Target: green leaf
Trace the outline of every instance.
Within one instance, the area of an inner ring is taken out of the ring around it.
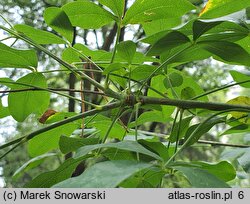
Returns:
[[[189,87],[186,87],[182,89],[181,92],[181,98],[185,100],[191,99],[196,96],[195,91],[193,88]]]
[[[70,21],[73,26],[78,26],[85,29],[96,29],[108,24],[113,21],[116,20],[116,17],[112,15],[112,14],[96,4],[92,2],[86,1],[76,1],[78,2],[73,2],[69,3],[62,7],[63,10],[67,15],[70,20]]]
[[[169,158],[168,151],[167,147],[161,142],[150,141],[144,140],[139,140],[138,142],[146,148],[152,152],[155,152],[157,154],[165,161]]]
[[[250,7],[246,8],[246,15],[249,20],[250,18]]]
[[[46,24],[52,28],[64,37],[70,42],[74,41],[73,40],[73,34],[74,30],[67,15],[66,14],[61,8],[55,7],[48,7],[50,8],[46,8],[44,12],[44,17]]]
[[[223,33],[229,32],[234,33],[243,34],[248,34],[249,30],[249,29],[244,26],[246,25],[239,23],[241,22],[233,21],[223,21],[218,25],[213,27],[209,30],[207,32],[208,34]],[[215,19],[211,19],[213,20],[202,20],[200,21],[211,22],[219,21]]]
[[[133,161],[120,160],[117,160],[113,161],[107,161],[99,163],[96,164],[87,169],[84,173],[77,177],[68,179],[52,187],[63,188],[65,187],[70,188],[72,187],[77,188],[112,188],[117,187],[120,183],[134,174],[138,172],[148,168],[152,166],[152,164]]]
[[[10,115],[8,107],[4,107],[2,104],[2,100],[0,98],[0,118],[2,118],[6,117]]]
[[[65,44],[66,42],[61,38],[49,32],[33,28],[33,27],[27,25],[17,24],[19,25],[15,25],[14,27],[17,31],[23,35],[23,34],[35,42],[39,44]]]
[[[124,71],[125,70],[120,70],[121,66],[124,68],[128,66],[124,59],[117,55],[115,56],[114,63],[110,65],[109,64],[111,60],[112,56],[112,54],[113,53],[102,50],[92,50],[85,46],[85,45],[78,43],[74,45],[74,48],[78,50],[81,53],[88,57],[89,57],[100,66],[108,70],[103,72],[106,74],[111,71],[115,72],[116,69],[118,73]],[[82,56],[74,50],[71,48],[67,48],[63,51],[62,58],[62,59],[70,63],[77,62],[81,62],[80,56],[82,59]],[[140,64],[144,63],[145,62],[159,62],[159,59],[158,59],[151,57],[144,56],[143,53],[137,52],[135,52],[133,59],[133,63]],[[103,62],[105,63],[100,63]],[[120,66],[115,66],[118,65]]]
[[[82,44],[78,43],[74,45],[74,48],[78,50],[82,53],[89,57],[94,61],[106,61],[110,62],[112,55],[112,54],[113,53],[102,50],[93,50]]]
[[[77,159],[78,160],[72,159],[73,158],[68,159],[55,170],[53,171],[43,173],[39,175],[31,181],[24,186],[24,187],[29,188],[48,188],[66,179],[71,177],[73,172],[80,162],[90,157],[91,156],[85,156],[85,157]]]
[[[199,46],[217,56],[223,60],[224,60],[231,63],[236,64],[250,66],[250,60],[249,62],[250,56],[250,54],[243,49],[242,47],[237,44],[231,42],[223,41],[201,41],[203,42],[198,42]]]
[[[248,148],[242,156],[237,159],[239,163],[242,167],[246,173],[250,173],[250,159],[249,161],[250,155],[250,148]]]
[[[212,164],[203,162],[192,162],[192,163],[200,165],[202,169],[207,171],[211,174],[212,174],[217,177],[223,181],[227,182],[232,180],[235,179],[236,175],[236,171],[232,165],[228,162],[226,161],[222,161],[216,164]]]
[[[216,33],[212,34],[204,35],[199,38],[199,41],[222,41],[237,42],[238,45],[238,41],[242,39],[247,38],[245,37],[249,34],[243,33],[227,32],[223,32],[225,33]],[[242,47],[245,49],[243,46]]]
[[[165,174],[165,172],[159,168],[155,167],[151,167],[150,169],[146,169],[139,172],[135,174],[131,177],[122,182],[119,186],[123,188],[154,188],[159,187],[160,184],[162,180],[162,178]]]
[[[179,26],[173,29],[176,30],[188,36],[193,35],[193,24],[197,19],[195,18],[193,19],[192,19],[183,24],[182,24]]]
[[[151,44],[151,45],[155,43],[161,39],[169,33],[173,31],[171,30],[163,30],[165,31],[161,31],[148,36],[148,37],[143,38],[139,41],[149,44]]]
[[[105,50],[92,50],[85,46],[85,45],[78,43],[74,45],[74,48],[78,50],[79,52],[83,54],[87,57],[91,57],[91,58],[94,62],[98,62],[102,61],[107,62],[110,62],[112,55],[112,53],[104,51]],[[77,52],[73,49],[69,47],[64,50],[62,54],[62,59],[68,62],[68,63],[81,62],[82,62],[81,58],[83,57]],[[108,65],[107,63],[105,64],[101,64],[97,63],[101,66],[106,68]]]
[[[130,64],[132,63],[136,50],[136,44],[134,42],[130,41],[124,41],[120,43],[119,43],[117,47],[117,55],[124,59]]]
[[[155,1],[149,0],[136,0],[134,4],[128,9],[122,22],[124,24],[122,25],[133,24],[139,24],[152,21],[152,20],[165,19],[176,17],[176,18],[180,17],[190,10],[195,9],[195,7],[189,2],[185,0],[179,0],[177,5],[175,0],[159,0]]]
[[[183,173],[190,183],[194,188],[229,188],[230,186],[226,183],[207,171],[202,169],[191,167],[187,167],[181,166],[183,167],[173,167],[177,170]]]
[[[215,21],[209,22],[198,20],[193,23],[193,40],[195,41],[201,36],[209,30],[216,26],[220,25],[223,22],[221,21]]]
[[[59,145],[60,136],[64,135],[66,136],[70,136],[75,129],[79,128],[79,124],[75,123],[69,123],[64,125],[63,125],[48,131],[40,134],[28,141],[28,151],[30,156],[34,157],[45,153],[51,150],[56,149],[60,146]]]
[[[14,86],[15,82],[11,79],[6,77],[2,78],[0,78],[0,84],[5,86],[9,88],[13,88],[15,85]]]
[[[50,100],[50,96],[49,92],[45,91],[28,91],[24,92],[11,92],[8,97],[8,105],[10,113],[15,120],[19,122],[21,122],[25,120],[31,113],[35,113],[42,114],[47,108],[49,104]],[[17,80],[16,82],[43,88],[47,88],[47,85],[45,77],[40,73],[35,72],[37,73],[31,73]],[[26,89],[31,87],[28,86],[15,84],[12,88],[11,90]]]
[[[148,122],[155,122],[164,123],[170,120],[170,116],[173,111],[173,109],[169,109],[171,110],[167,113],[166,112],[164,113],[161,111],[154,110],[152,111],[148,111],[143,113],[138,117],[137,122],[137,123],[134,122],[130,123],[129,127],[134,127],[137,125],[135,124],[140,125],[144,124]]]
[[[250,148],[238,148],[236,149],[230,149],[223,152],[221,156],[223,158],[221,159],[226,159],[237,160],[242,167],[246,173],[250,173],[250,159],[249,161],[250,153]]]
[[[238,41],[237,40],[237,44],[238,44],[242,47],[250,54],[250,45],[249,47],[250,41],[250,35],[248,35],[248,36]]]
[[[78,53],[70,47],[69,47],[65,49],[64,49],[62,53],[62,57],[61,55],[62,60],[63,60],[71,64],[71,63],[80,62],[81,62],[80,56],[79,53]]]
[[[111,119],[104,116],[98,115],[100,116],[95,117],[95,119],[88,124],[87,127],[95,127],[99,132],[101,137],[103,139],[112,123],[112,121]],[[109,134],[109,138],[113,138],[122,139],[125,131],[124,127],[117,122],[113,125],[113,126]]]
[[[212,174],[218,178],[219,179],[226,182],[233,180],[236,176],[236,171],[233,166],[229,162],[225,161],[222,161],[218,163],[209,163],[197,161],[194,161],[189,163],[183,162],[174,162],[172,166],[175,168],[177,166],[194,168],[198,168],[203,170],[208,171],[208,173]]]
[[[175,57],[170,60],[168,64],[171,64],[171,68],[172,67],[189,62],[191,62],[205,59],[209,58],[212,54],[209,52],[203,49],[199,46],[196,44],[195,44],[190,47],[191,44],[189,42],[178,47],[176,47],[165,52],[161,54],[161,61],[163,62],[169,59],[173,56],[176,55]],[[192,53],[192,55],[189,54]],[[188,49],[186,48],[189,47]],[[180,54],[177,54],[178,53]]]
[[[217,124],[224,122],[225,122],[225,118],[216,117],[218,118],[214,118],[204,123],[198,128],[199,124],[196,124],[189,127],[185,135],[185,140],[187,140],[191,134],[195,131],[195,134],[193,138],[188,142],[187,146],[189,146],[197,142],[200,138],[202,136],[206,133],[214,126]]]
[[[193,118],[193,116],[189,116],[191,117],[187,117],[183,119],[182,118],[181,125],[181,126],[179,134],[179,139],[181,139],[185,134],[185,133],[187,130],[191,121]],[[169,140],[172,144],[173,143],[177,141],[178,129],[180,122],[177,122],[174,127],[170,135]]]
[[[114,62],[116,63],[120,63],[124,65],[124,67],[133,69],[134,68],[140,64],[146,63],[149,62],[160,62],[160,60],[154,57],[150,56],[145,56],[143,53],[139,52],[135,52],[131,63],[134,63],[129,65],[128,64],[124,59],[127,59],[121,56],[123,55],[117,54],[115,56]],[[129,55],[125,54],[128,56],[131,56]],[[126,53],[126,50],[125,51]]]
[[[220,136],[232,134],[245,133],[249,133],[250,131],[250,126],[245,124],[242,124],[235,126],[227,130],[221,134],[220,135]]]
[[[236,2],[235,0],[222,0],[224,1],[218,0],[209,0],[207,4],[202,12],[200,16],[202,18],[216,18],[230,14],[241,10],[246,8],[250,6],[250,4],[249,0],[241,0]]]
[[[197,27],[197,32],[203,32],[198,30],[204,28],[205,30],[206,28],[206,34],[200,37],[199,38],[200,41],[226,41],[234,42],[238,41],[243,38],[245,38],[248,36],[249,30],[245,27],[235,22],[227,21],[223,21],[205,20],[207,21],[202,20]],[[217,22],[220,24],[216,25],[216,23]],[[246,48],[242,46],[245,50]],[[209,30],[207,30],[207,26]],[[205,25],[200,25],[203,24]]]
[[[123,150],[135,152],[150,156],[151,157],[159,160],[163,160],[158,155],[148,150],[138,143],[139,142],[133,141],[128,141],[124,140],[124,141],[116,143],[110,143],[91,145],[87,145],[80,148],[78,150],[74,156],[74,158],[78,158],[84,156],[90,152],[101,148],[114,148],[119,150]]]
[[[31,169],[35,168],[36,167],[42,163],[45,159],[49,157],[55,156],[58,154],[53,153],[49,153],[47,154],[41,155],[37,157],[33,158],[27,162],[23,164],[20,168],[17,169],[13,175],[13,179],[16,179],[23,175],[23,174]]]
[[[165,91],[168,96],[171,97],[176,97],[176,95],[180,98],[190,99],[193,97],[201,94],[205,92],[204,91],[201,87],[193,78],[182,72],[175,69],[169,68],[167,70],[168,76],[176,76],[170,81],[175,85],[179,85],[179,86],[177,86],[173,87],[173,90],[170,88]],[[176,79],[180,78],[181,75],[183,83],[180,85],[180,84],[181,81],[177,82],[174,82],[174,79]],[[208,100],[207,96],[200,98],[199,100],[205,101],[209,101]],[[193,85],[190,87],[191,83]],[[178,78],[177,76],[178,74]],[[174,93],[173,91],[174,89]]]
[[[46,119],[45,124],[49,124],[53,123],[58,122],[65,119],[70,117],[75,116],[78,114],[74,112],[55,112]],[[75,122],[79,122],[80,125],[82,122],[81,118],[80,120],[75,121]]]
[[[120,20],[121,18],[122,17],[124,12],[125,2],[124,0],[99,0],[100,3],[106,6],[111,9],[114,13],[116,15],[119,17]]]
[[[99,139],[97,138],[74,138],[65,136],[61,136],[59,142],[59,146],[62,153],[66,154],[70,152],[74,151],[83,146],[89,145],[93,145],[98,143]]]
[[[160,75],[153,77],[151,80],[151,87],[155,89],[164,94],[166,94],[167,90],[164,86],[163,83],[165,76],[161,75]],[[161,106],[162,110],[162,115],[161,117],[159,116],[158,120],[164,120],[169,118],[173,112],[175,108],[176,107],[165,106]],[[148,96],[153,97],[158,97],[162,98],[164,96],[157,94],[159,93],[154,92],[153,90],[149,89],[148,94]]]
[[[117,77],[118,76],[125,76],[127,73],[124,69],[119,69],[121,70],[117,70],[111,73],[110,79],[118,84],[123,88],[126,89],[127,87],[127,80],[125,78]],[[114,75],[112,74],[116,74]],[[116,75],[117,75],[116,77],[115,75]]]
[[[229,148],[231,149],[226,149],[222,152],[221,157],[221,159],[226,160],[235,160],[243,155],[248,151],[250,150],[250,148],[235,148],[233,149]]]
[[[173,87],[177,87],[182,85],[183,83],[183,79],[182,75],[178,74],[180,73],[174,72],[172,74],[171,72],[168,76],[168,78],[167,78],[163,81],[164,85],[167,89]]]
[[[125,64],[119,63],[113,63],[111,64],[107,67],[105,69],[102,74],[105,75],[118,70],[125,68],[124,65]]]
[[[202,20],[196,21],[198,20],[191,20],[180,27],[174,29],[188,36],[193,35],[193,38],[200,36],[198,40],[201,41],[230,41],[234,42],[244,38],[240,44],[243,48],[247,50],[248,44],[250,43],[244,42],[247,37],[249,32],[248,29],[234,22],[229,21],[207,20],[206,21]],[[207,51],[208,55],[204,55],[205,50],[202,50],[197,44],[193,44],[192,47],[178,55],[177,59],[185,58],[186,62],[194,60],[199,60],[207,58],[211,56]],[[165,35],[171,31],[167,30],[165,31],[159,32],[150,36],[146,38],[142,39],[142,42],[153,44]],[[171,50],[170,56],[188,46],[192,45],[188,42],[187,45],[180,46],[179,50],[176,48]],[[199,36],[205,32],[207,34]],[[217,22],[220,22],[217,26]],[[191,56],[190,53],[194,53]],[[175,59],[176,61],[176,56]]]
[[[231,69],[230,73],[233,78],[235,82],[239,83],[240,82],[246,81],[248,80],[249,82],[240,84],[240,86],[247,88],[250,88],[250,79],[250,75],[245,74],[232,70]]]
[[[153,71],[156,71],[154,70],[158,68],[157,67],[150,65],[144,64],[142,65],[141,65],[133,69],[131,73],[131,78],[136,80],[140,80],[145,79],[151,75]]]
[[[26,68],[30,69],[32,67],[36,68],[37,66],[37,56],[35,51],[33,50],[19,50],[11,48],[0,42],[0,67],[4,67],[19,68]]]
[[[147,54],[148,55],[150,56],[155,55],[160,55],[160,54],[169,50],[175,47],[179,46],[188,42],[190,42],[190,39],[185,35],[177,31],[172,31],[164,36],[164,37],[159,40],[154,44],[152,46],[149,50]]]
[[[109,159],[107,160],[137,160],[136,155],[134,152],[127,151],[125,150],[111,149],[107,149],[102,152],[102,155],[107,158]]]
[[[181,24],[181,18],[179,17],[177,18],[175,17],[170,19],[170,18],[154,20],[152,21],[143,23],[143,28],[147,36],[149,36],[159,32],[169,30],[174,27],[180,24]]]
[[[230,113],[233,117],[237,119],[242,123],[250,125],[250,122],[249,113],[242,112],[238,112],[234,111],[235,112],[230,112]],[[229,104],[242,105],[246,106],[250,106],[250,97],[244,96],[239,96],[235,98],[228,101],[227,103]]]

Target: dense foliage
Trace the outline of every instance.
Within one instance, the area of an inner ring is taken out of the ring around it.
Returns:
[[[209,0],[197,18],[200,2],[184,0],[137,0],[129,7],[126,0],[102,0],[96,1],[85,0],[62,3],[61,7],[49,6],[43,13],[44,20],[50,29],[43,30],[27,24],[12,25],[7,19],[2,17],[7,25],[0,25],[0,29],[5,31],[10,36],[0,41],[0,69],[15,68],[16,72],[24,69],[28,71],[16,80],[15,76],[0,78],[0,83],[5,89],[2,93],[8,93],[8,106],[4,107],[0,102],[0,118],[11,116],[18,122],[23,124],[34,115],[40,119],[36,130],[7,142],[0,147],[3,153],[1,159],[10,153],[14,155],[18,147],[25,144],[31,159],[14,172],[14,178],[18,178],[48,159],[57,157],[61,163],[52,171],[42,172],[30,181],[24,187],[170,187],[169,181],[177,182],[177,187],[230,187],[229,182],[235,179],[238,166],[248,173],[250,172],[250,150],[247,145],[228,144],[201,140],[202,137],[219,124],[225,127],[220,135],[244,133],[249,133],[250,98],[246,95],[240,95],[228,101],[219,102],[211,101],[210,95],[238,85],[246,90],[250,88],[250,74],[233,69],[228,72],[235,82],[215,88],[199,83],[195,74],[182,70],[185,65],[212,58],[225,64],[250,67],[250,28],[247,9],[250,5],[249,0],[241,0],[239,4],[232,0]],[[224,152],[221,160],[211,163],[209,159],[193,161],[187,150],[202,143],[209,146],[212,153],[214,145],[227,145],[234,148]],[[86,38],[84,34],[87,29],[95,33],[101,30],[105,41],[100,49],[97,38],[95,51],[86,45]],[[43,53],[60,65],[60,69],[45,69],[44,64],[39,64],[38,53]],[[69,75],[70,88],[58,87],[56,81],[50,82],[50,73],[60,73],[56,80]],[[63,111],[52,102],[58,98],[69,98],[69,112]],[[129,32],[129,28],[138,29],[139,40],[124,40],[124,35]],[[26,43],[26,49],[4,43],[9,37]],[[214,65],[214,71],[218,78],[221,73],[220,67]],[[54,54],[50,46],[56,47],[58,54]]]

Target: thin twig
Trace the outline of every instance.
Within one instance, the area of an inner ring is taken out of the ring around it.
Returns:
[[[81,93],[81,92],[85,93],[94,94],[101,95],[105,95],[104,93],[95,91],[87,90],[78,90],[74,89],[60,88],[48,88],[49,90],[56,91],[62,91],[69,92],[67,91],[73,92],[77,92]],[[0,91],[0,93],[7,93],[18,92],[33,91],[44,91],[44,89],[34,88],[28,88],[24,89],[10,90],[8,90]]]
[[[201,94],[201,95],[196,96],[191,99],[194,100],[210,94],[226,89],[234,86],[239,85],[250,82],[250,80],[246,80],[244,81],[239,82],[226,85],[224,85],[220,87],[213,89]]]
[[[73,97],[69,95],[63,93],[48,89],[49,88],[44,88],[31,85],[32,84],[28,84],[17,82],[10,81],[12,82],[7,81],[3,81],[3,83],[8,84],[16,84],[24,86],[30,87],[34,89],[34,88],[40,90],[46,91],[52,93],[57,94],[64,97],[70,98],[77,101],[82,102],[82,100],[75,97]],[[87,104],[92,106],[96,108],[98,106],[87,101],[83,101]],[[1,84],[1,79],[0,82]]]
[[[204,144],[208,144],[214,146],[226,146],[231,147],[246,148],[250,148],[250,145],[236,144],[225,143],[213,141],[202,140],[198,140],[198,143]]]
[[[214,141],[202,140],[198,140],[197,143],[204,144],[206,144],[214,146],[225,146],[229,147],[246,148],[250,148],[250,145],[238,144],[225,143]],[[169,137],[169,135],[167,135],[160,133],[151,132],[139,130],[137,131],[139,132],[146,135],[151,136],[153,136],[158,137],[164,139],[168,139]],[[130,129],[130,131],[135,131],[134,129]]]

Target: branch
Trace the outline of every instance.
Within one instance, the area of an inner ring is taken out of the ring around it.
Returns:
[[[216,111],[220,111],[234,109],[241,109],[242,112],[250,112],[250,106],[237,105],[222,103],[207,102],[188,100],[183,100],[164,98],[158,98],[141,96],[136,101],[135,97],[131,97],[130,100],[134,100],[134,102],[132,101],[129,102],[131,103],[140,102],[143,104],[153,104],[166,105],[178,107],[181,109],[193,109],[197,108],[211,110]]]
[[[40,129],[29,134],[21,137],[9,142],[4,144],[0,146],[0,150],[10,146],[16,144],[11,150],[15,149],[17,147],[25,142],[29,141],[31,139],[40,134],[48,131],[58,127],[64,125],[82,118],[83,117],[91,116],[96,114],[102,112],[120,107],[122,103],[123,102],[116,102],[101,106],[100,105],[99,109],[94,109],[80,114],[55,123],[48,126]],[[10,150],[0,156],[0,160],[1,159],[9,153],[11,152]]]
[[[177,107],[181,109],[193,109],[197,108],[211,110],[215,111],[219,111],[235,109],[240,109],[239,112],[250,112],[250,106],[237,105],[231,104],[222,103],[206,102],[190,100],[168,99],[170,98],[158,98],[143,96],[139,96],[137,99],[134,95],[130,95],[126,97],[126,101],[127,105],[134,105],[134,104],[139,102],[143,104],[153,104],[166,105],[173,106]],[[47,89],[37,87],[33,87],[35,88],[32,88],[16,90],[0,91],[0,93],[12,92],[31,91],[45,90],[46,91]],[[94,94],[105,95],[104,93],[97,92],[95,91],[83,90],[83,92],[88,93]],[[55,89],[51,88],[47,90],[54,91],[69,91],[69,89]],[[72,90],[70,91],[81,92],[81,90]]]

